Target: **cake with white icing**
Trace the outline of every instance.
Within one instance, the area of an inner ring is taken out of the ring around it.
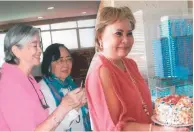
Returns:
[[[174,95],[170,95],[165,97],[156,99],[155,104],[155,118],[159,121],[165,124],[172,125],[183,125],[192,124],[193,122],[193,98],[191,98],[187,96]]]

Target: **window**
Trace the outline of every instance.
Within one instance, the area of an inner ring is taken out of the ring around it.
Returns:
[[[93,47],[95,46],[94,41],[95,43],[95,27],[96,19],[89,19],[85,20],[69,21],[68,22],[54,23],[52,24],[33,26],[41,29],[41,33],[43,45],[43,52],[50,44],[55,43],[61,43],[66,45],[69,49],[73,49],[86,48]]]
[[[90,27],[95,26],[96,20],[97,19],[92,19],[88,20],[79,20],[78,23],[78,27]]]
[[[66,46],[68,47],[66,48],[73,49],[78,48],[77,35],[76,30],[72,29],[74,30],[70,30],[56,31],[52,31],[51,34],[52,32],[52,37],[53,43],[61,43],[65,45]]]
[[[61,23],[51,24],[51,29],[63,29],[66,28],[64,29],[71,28],[76,28],[77,26],[76,21],[71,21],[73,22],[67,22]]]
[[[37,25],[39,26],[35,26],[33,27],[40,28],[42,30],[40,31],[49,30],[50,29],[49,25]]]
[[[41,29],[41,34],[43,46],[43,53],[47,47],[53,43],[61,43],[71,50],[72,49],[87,48],[94,47],[95,38],[95,26],[96,20],[94,19],[89,19],[85,20],[78,20],[65,22],[49,24],[39,25],[33,26]],[[4,41],[5,33],[0,33],[0,68],[4,61]]]
[[[134,31],[133,32],[134,40],[134,44],[131,51],[128,56],[131,58],[133,58],[137,63],[139,69],[144,78],[147,79],[147,68],[146,53],[145,44],[144,31],[143,14],[142,10],[140,10],[136,12],[135,11],[134,16],[136,20],[136,26]]]
[[[49,31],[45,32],[41,32],[42,41],[43,45],[43,51],[45,51],[45,50],[51,43],[51,36]]]
[[[80,42],[81,48],[92,47],[94,47],[95,43],[95,29],[93,28],[88,28],[86,29],[79,29]]]

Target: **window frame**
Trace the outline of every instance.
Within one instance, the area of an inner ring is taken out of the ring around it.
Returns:
[[[95,30],[95,24],[94,26],[90,26],[80,27],[78,25],[78,21],[83,20],[93,20],[91,19],[95,20],[97,18],[92,17],[90,18],[84,19],[78,18],[80,19],[70,20],[64,21],[62,22],[58,22],[46,24],[36,25],[31,25],[34,26],[49,25],[49,29],[47,30],[41,30],[41,34],[43,32],[50,32],[50,37],[51,35],[50,40],[51,38],[51,44],[53,44],[53,40],[52,33],[54,31],[59,31],[72,30],[76,30],[77,38],[77,40],[78,48],[69,49],[72,50],[76,50],[83,49],[94,48],[94,46],[88,47],[81,47],[80,37],[79,33],[79,29],[90,29],[94,28]],[[67,22],[71,22],[74,21],[76,22],[76,27],[74,28],[67,28],[53,29],[51,28],[51,24],[63,23],[64,22],[64,23]],[[44,48],[44,45],[43,46]]]

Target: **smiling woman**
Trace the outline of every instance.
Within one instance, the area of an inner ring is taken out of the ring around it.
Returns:
[[[53,111],[49,117],[48,110],[48,106],[42,93],[41,93],[39,84],[35,80],[31,74],[31,71],[33,67],[40,64],[40,56],[42,52],[42,45],[40,41],[40,33],[38,29],[31,26],[19,24],[11,28],[6,34],[4,42],[5,62],[2,67],[0,74],[0,131],[50,131],[55,129],[63,119],[68,112],[81,104],[81,100],[84,94],[83,90],[77,89],[67,94],[65,97],[61,98],[61,101],[57,109]]]
[[[70,75],[72,67],[73,60],[72,59],[71,54],[67,47],[66,48],[63,44],[55,43],[49,46],[48,46],[43,55],[42,70],[43,78],[44,79],[40,81],[41,89],[44,95],[49,107],[49,112],[50,114],[57,108],[60,103],[63,96],[66,96],[67,93],[71,91],[78,88],[79,87],[75,84]],[[82,104],[79,105],[79,106],[69,112],[65,117],[61,123],[56,129],[56,131],[91,131],[90,127],[89,116],[87,107]],[[85,94],[84,94],[82,99],[86,99]],[[83,100],[84,103],[87,100]]]
[[[88,104],[92,121],[94,127],[94,131],[119,131],[123,130],[130,131],[165,131],[163,130],[173,131],[186,130],[186,128],[175,128],[161,127],[151,124],[152,106],[150,92],[148,87],[145,81],[141,75],[138,69],[137,65],[134,60],[126,57],[130,51],[133,45],[134,41],[132,32],[135,27],[135,19],[131,11],[128,7],[122,7],[118,8],[112,7],[106,7],[101,10],[97,18],[96,31],[96,47],[99,52],[93,59],[90,66],[86,79],[86,91],[88,98]]]
[[[40,33],[38,29],[30,27],[29,25],[28,29],[26,26],[26,29],[23,29],[22,25],[18,25],[10,29],[7,33],[5,37],[4,43],[5,43],[4,47],[5,53],[5,61],[12,64],[20,64],[24,65],[27,63],[29,66],[29,68],[34,67],[32,66],[37,65],[41,62],[39,60],[42,50],[41,52],[41,47],[42,45],[40,41]],[[21,31],[21,35],[17,33]],[[18,34],[17,36],[14,34]],[[33,47],[35,48],[30,48]],[[37,59],[38,57],[38,61]]]

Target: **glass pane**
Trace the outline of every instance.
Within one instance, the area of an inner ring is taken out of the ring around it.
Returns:
[[[49,25],[37,25],[39,26],[35,26],[33,27],[40,28],[42,30],[40,31],[49,30],[50,29]]]
[[[66,48],[73,49],[78,48],[77,35],[76,30],[64,30],[62,31],[52,31],[51,34],[52,32],[52,37],[53,43],[61,43],[65,45],[66,46],[68,47]]]
[[[65,22],[61,23],[51,24],[51,29],[58,29],[71,28],[76,28],[77,26],[75,21],[71,21],[73,22]]]
[[[1,67],[4,61],[4,40],[5,34],[0,34],[0,67]]]
[[[80,43],[82,48],[83,47],[94,47],[95,43],[95,29],[94,28],[90,28],[88,29],[79,29]]]
[[[91,19],[87,20],[79,20],[78,23],[78,27],[88,27],[95,26],[96,22],[96,19]]]
[[[41,32],[42,39],[43,47],[43,51],[45,51],[45,50],[51,43],[51,37],[50,32]]]

